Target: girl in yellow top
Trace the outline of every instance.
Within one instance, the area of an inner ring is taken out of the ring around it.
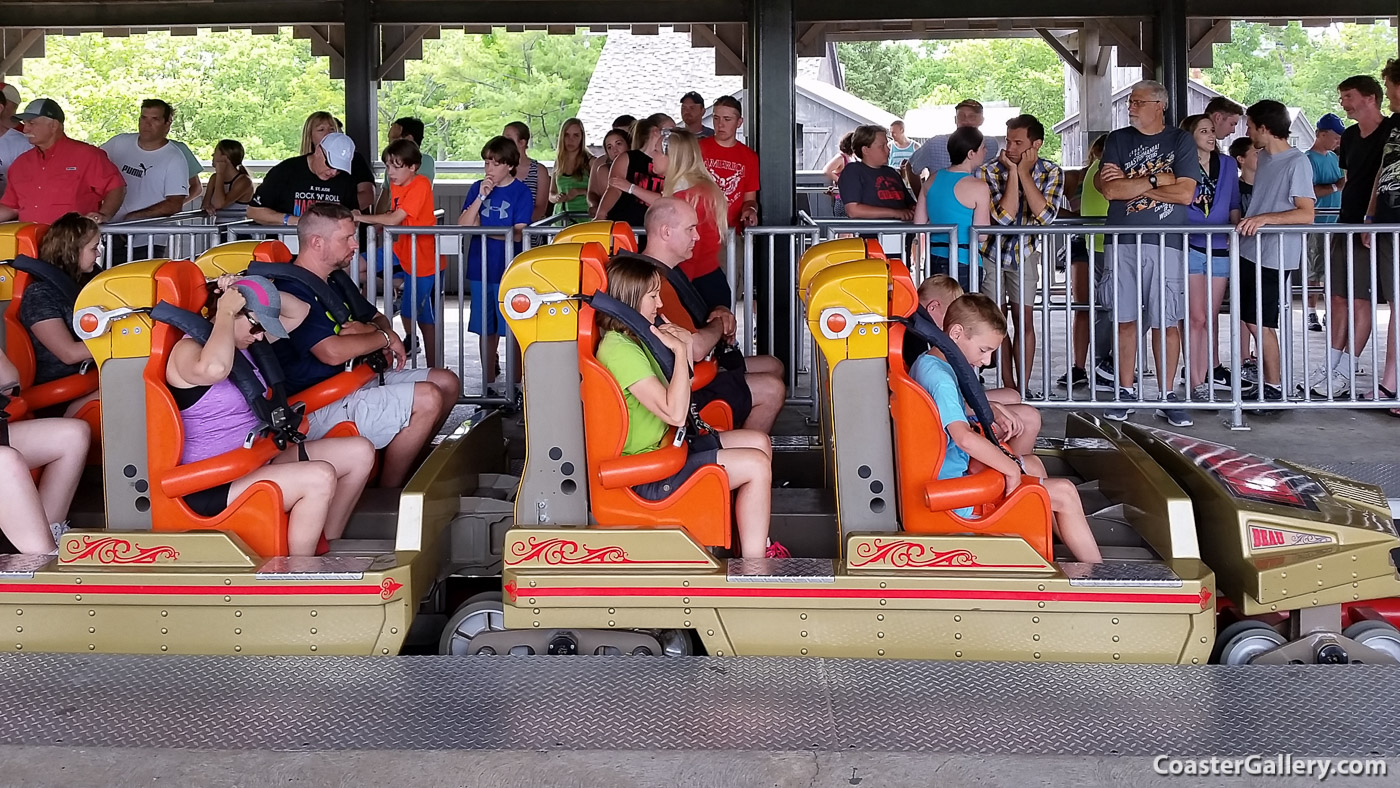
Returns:
[[[608,316],[598,315],[599,325],[604,331],[596,357],[622,387],[630,420],[622,454],[631,455],[658,449],[668,426],[683,426],[690,411],[691,360],[689,332],[668,322],[650,329],[676,355],[673,377],[667,381],[655,359],[626,327]],[[739,536],[741,558],[788,557],[787,550],[767,539],[771,509],[772,448],[767,436],[757,431],[742,429],[702,435],[687,434],[689,455],[682,469],[669,478],[632,488],[638,495],[651,501],[667,498],[702,466],[716,463],[725,468],[731,488],[736,491],[734,514]],[[616,258],[607,266],[608,294],[636,310],[647,322],[654,322],[660,310],[662,271],[649,261],[626,255]]]

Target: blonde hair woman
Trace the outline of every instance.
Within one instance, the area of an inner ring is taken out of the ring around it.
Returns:
[[[555,160],[555,170],[549,194],[549,201],[559,206],[558,212],[588,213],[589,209],[588,186],[592,168],[592,157],[585,147],[585,129],[579,118],[570,118],[562,124],[559,134],[559,144]]]
[[[695,209],[699,220],[697,230],[699,237],[690,258],[680,264],[681,271],[693,281],[720,268],[720,260],[727,231],[727,201],[722,191],[705,166],[696,135],[676,127],[663,136],[663,150],[669,158],[670,165],[663,191],[663,196],[681,198]]]
[[[341,131],[342,127],[338,119],[328,111],[318,111],[310,114],[304,123],[299,154],[303,156],[310,154],[328,134]],[[352,162],[352,176],[356,182],[357,200],[360,210],[365,213],[371,213],[374,200],[374,181],[372,169],[360,151],[356,149]]]

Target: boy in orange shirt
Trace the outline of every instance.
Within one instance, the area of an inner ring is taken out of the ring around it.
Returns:
[[[437,254],[434,235],[429,234],[404,235],[397,236],[393,244],[394,276],[397,286],[407,290],[408,296],[401,302],[400,313],[406,327],[412,335],[411,321],[415,319],[423,337],[425,349],[430,365],[436,357],[435,312],[437,273],[443,269]],[[386,166],[390,190],[389,211],[383,214],[367,215],[355,212],[357,222],[383,226],[403,226],[424,227],[436,225],[431,180],[418,173],[422,160],[418,145],[409,139],[401,138],[389,144],[383,152],[382,159]],[[376,271],[382,273],[384,254],[382,248]]]

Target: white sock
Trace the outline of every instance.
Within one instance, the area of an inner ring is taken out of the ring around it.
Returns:
[[[1344,357],[1348,357],[1348,354],[1341,350],[1329,347],[1327,351],[1327,367],[1329,371],[1336,370]]]

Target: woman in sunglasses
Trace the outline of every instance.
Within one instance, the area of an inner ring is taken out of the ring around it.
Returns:
[[[280,295],[270,280],[257,276],[226,276],[219,279],[221,293],[215,307],[212,333],[204,345],[186,336],[171,351],[166,370],[167,383],[180,410],[184,433],[182,465],[199,461],[242,447],[259,420],[235,384],[229,378],[237,351],[252,361],[247,349],[258,339],[286,339],[288,334],[282,320]],[[291,446],[260,468],[232,482],[184,496],[185,503],[196,513],[207,518],[218,514],[255,482],[268,479],[279,486],[288,517],[288,542],[290,555],[314,555],[321,534],[331,541],[340,537],[367,481],[374,459],[373,445],[363,437],[341,437],[304,442],[306,461],[299,461],[298,447]],[[286,316],[291,321],[306,317],[302,314]]]

